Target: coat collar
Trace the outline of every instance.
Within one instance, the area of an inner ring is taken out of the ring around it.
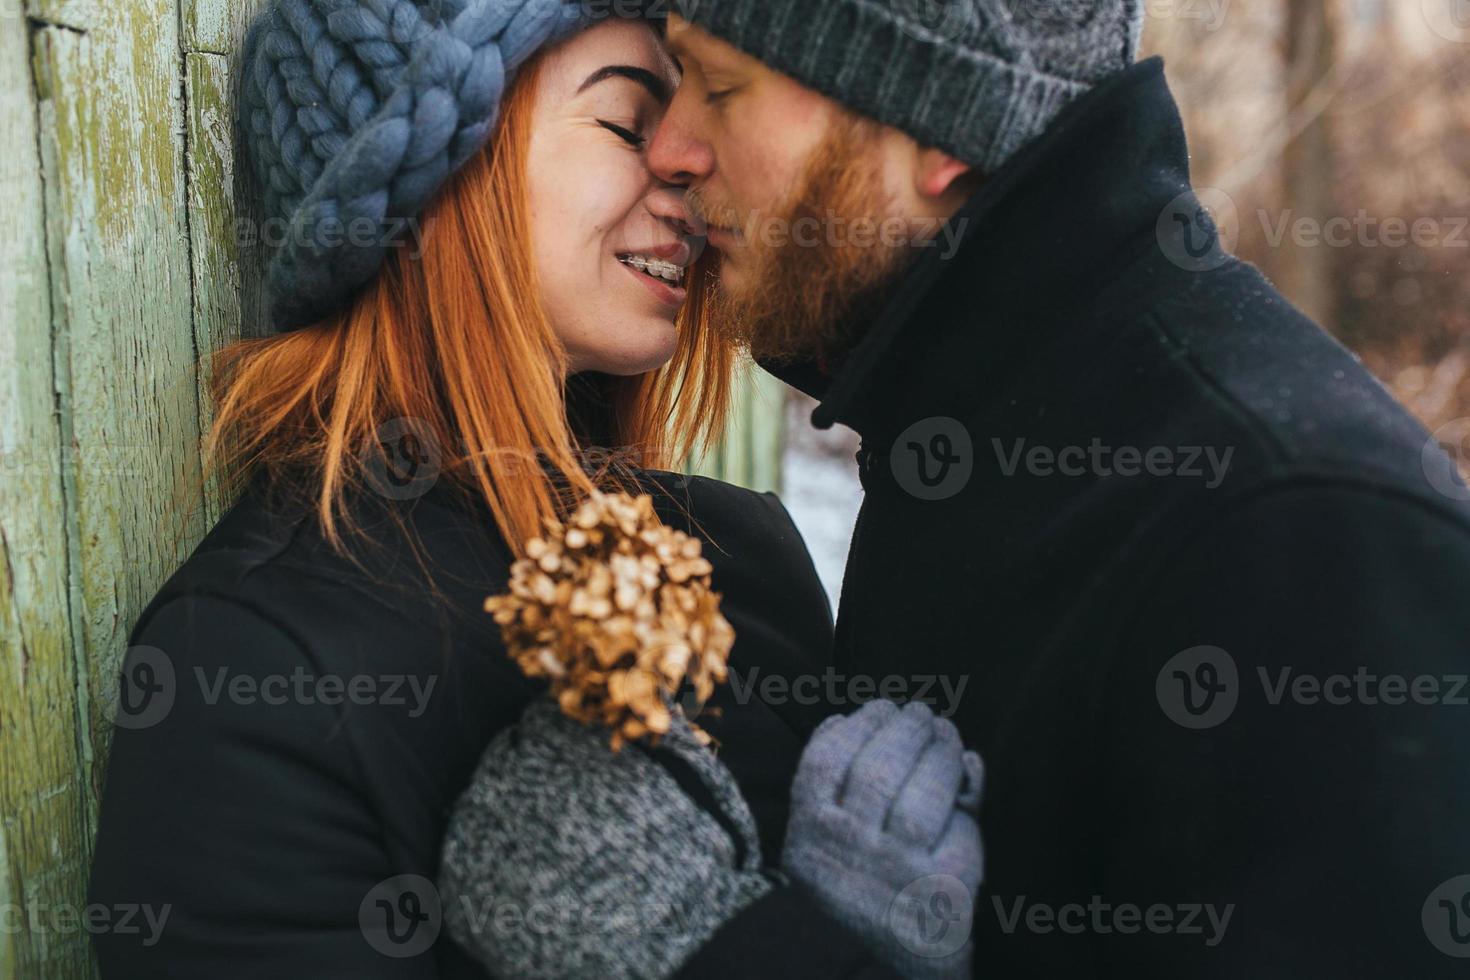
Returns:
[[[810,363],[767,367],[775,375],[822,400],[811,418],[817,428],[842,423],[879,442],[917,418],[966,407],[952,404],[958,389],[977,399],[1065,326],[1067,308],[1091,295],[1146,245],[1156,245],[1154,230],[1172,202],[1189,191],[1188,153],[1182,123],[1158,57],[1127,69],[1074,102],[1042,137],[995,174],[953,219],[960,236],[957,253],[927,249],[859,344],[829,373]]]

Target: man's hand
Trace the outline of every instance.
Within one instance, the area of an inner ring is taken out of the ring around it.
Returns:
[[[534,702],[517,725],[491,741],[470,786],[455,808],[446,837],[439,884],[448,931],[498,976],[524,978],[660,978],[672,975],[723,923],[770,890],[771,882],[759,872],[761,858],[753,817],[727,769],[698,742],[681,713],[656,749],[628,746],[613,753],[607,730],[590,728],[565,717],[551,701]]]
[[[901,708],[891,702],[877,700],[850,716],[829,718],[815,732],[802,757],[793,788],[791,814],[782,863],[784,869],[810,891],[827,911],[861,936],[898,972],[912,979],[969,977],[973,948],[970,938],[975,898],[982,880],[982,848],[976,819],[983,776],[979,756],[964,750],[956,727],[916,702]]]

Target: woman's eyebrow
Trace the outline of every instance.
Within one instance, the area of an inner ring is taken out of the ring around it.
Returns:
[[[670,97],[669,87],[666,81],[648,69],[627,65],[610,65],[597,70],[578,88],[578,95],[599,83],[611,78],[624,78],[629,79],[645,87],[659,102],[667,102]]]

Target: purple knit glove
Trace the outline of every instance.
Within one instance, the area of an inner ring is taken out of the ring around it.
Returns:
[[[974,948],[970,938],[975,900],[982,881],[982,847],[976,816],[984,778],[978,755],[964,750],[956,727],[917,702],[900,707],[889,701],[874,701],[852,715],[829,718],[816,730],[802,757],[795,780],[782,867],[837,920],[863,938],[880,957],[902,975],[917,980],[969,977]]]

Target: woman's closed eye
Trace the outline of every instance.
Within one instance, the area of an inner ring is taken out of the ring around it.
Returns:
[[[598,124],[630,145],[636,148],[642,148],[647,142],[647,138],[633,131],[606,120],[598,119]]]

